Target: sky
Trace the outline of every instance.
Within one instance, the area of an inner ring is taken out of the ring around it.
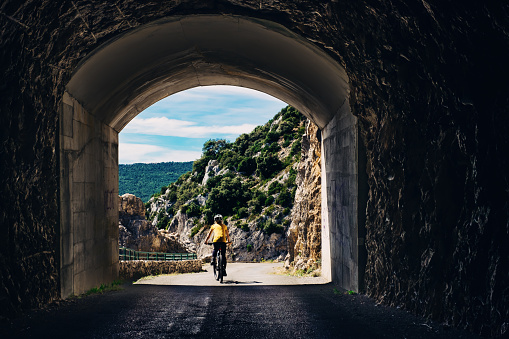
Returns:
[[[177,93],[161,100],[143,111],[126,126],[119,134],[119,164],[195,161],[201,156],[203,143],[210,139],[226,139],[233,142],[239,135],[251,132],[256,126],[264,124],[288,104],[264,93],[245,88],[229,86],[207,86],[198,87]]]

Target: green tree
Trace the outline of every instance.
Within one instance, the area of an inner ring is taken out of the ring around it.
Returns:
[[[240,162],[238,166],[238,171],[244,173],[248,175],[252,174],[256,169],[257,167],[256,160],[250,157],[244,157]]]
[[[223,139],[210,139],[204,143],[204,145],[202,149],[203,153],[206,157],[216,158],[221,151],[230,147],[230,143],[227,140]]]
[[[273,176],[277,172],[279,172],[282,168],[282,164],[280,160],[275,156],[271,154],[265,154],[267,155],[262,155],[256,159],[257,167],[257,174],[263,179],[267,179]]]

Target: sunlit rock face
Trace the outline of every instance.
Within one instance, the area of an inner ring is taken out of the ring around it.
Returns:
[[[138,251],[149,252],[184,253],[188,252],[185,244],[180,241],[180,236],[176,233],[172,233],[165,231],[158,230],[156,226],[146,220],[145,215],[145,207],[141,199],[131,194],[125,194],[119,197],[119,247],[124,247]]]
[[[296,183],[298,187],[296,191],[294,205],[292,209],[292,221],[287,233],[288,241],[288,252],[287,265],[291,265],[293,270],[312,270],[320,267],[321,257],[321,163],[321,146],[319,137],[320,133],[318,128],[315,124],[308,122],[305,134],[302,139],[301,159],[297,169]]]
[[[375,299],[487,335],[507,335],[509,314],[509,217],[508,204],[509,66],[508,5],[502,1],[496,2],[390,1],[220,1],[187,0],[175,2],[117,1],[25,2],[6,0],[2,2],[0,20],[0,60],[2,79],[0,86],[0,207],[0,222],[3,235],[0,239],[0,286],[1,314],[6,315],[51,301],[59,296],[59,167],[58,163],[59,105],[66,85],[77,65],[102,43],[136,27],[167,16],[202,13],[244,15],[275,21],[316,44],[340,63],[347,71],[350,81],[350,105],[359,122],[367,157],[368,195],[366,214],[366,247],[368,255],[365,280],[366,292]]]

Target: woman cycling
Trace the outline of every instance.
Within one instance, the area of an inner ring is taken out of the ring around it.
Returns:
[[[213,244],[214,248],[213,251],[211,265],[215,262],[218,250],[221,250],[222,254],[223,261],[222,266],[223,264],[223,275],[227,277],[226,270],[226,244],[231,242],[228,231],[227,226],[223,224],[222,219],[222,215],[218,214],[214,217],[214,223],[211,228],[205,240],[205,244],[208,244],[208,240],[214,231]]]

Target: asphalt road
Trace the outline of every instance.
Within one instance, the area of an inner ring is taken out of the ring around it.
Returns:
[[[210,268],[206,266],[209,272],[164,276],[143,280],[131,285],[125,285],[124,289],[67,301],[30,313],[7,324],[1,324],[0,338],[279,338],[478,338],[465,332],[440,325],[412,315],[404,311],[379,305],[364,295],[349,295],[339,291],[333,284],[327,284],[320,278],[298,278],[272,274],[274,264],[230,264],[225,282],[221,285],[213,279]]]

